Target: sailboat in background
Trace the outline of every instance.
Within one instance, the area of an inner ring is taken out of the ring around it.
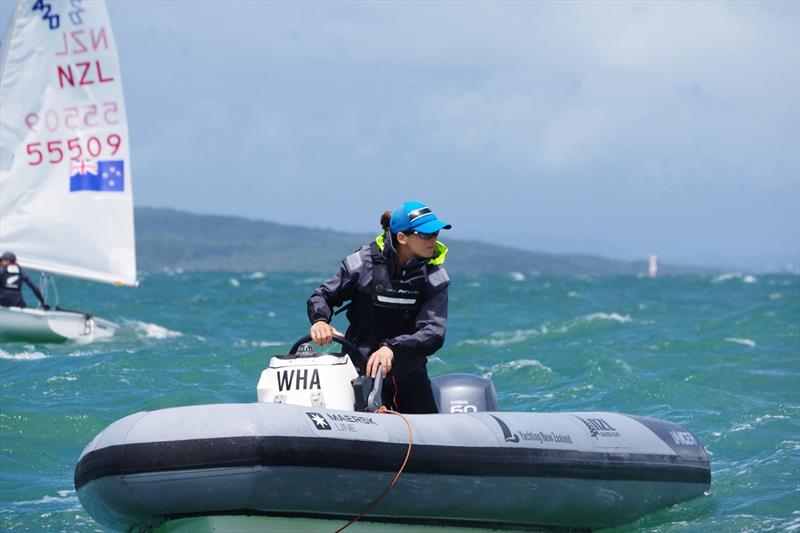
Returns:
[[[101,0],[18,0],[4,43],[0,64],[0,251],[14,251],[23,267],[41,271],[46,282],[52,274],[128,286],[137,285],[129,140],[118,58],[105,3]],[[73,339],[85,341],[114,335],[117,325],[83,312],[70,311],[55,307],[51,310],[0,306],[0,338],[55,341]]]

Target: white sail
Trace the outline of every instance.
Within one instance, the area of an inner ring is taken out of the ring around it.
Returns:
[[[0,66],[0,250],[13,250],[24,267],[115,284],[137,285],[133,221],[132,176],[129,154],[129,139],[118,58],[104,0],[19,0],[5,39]]]

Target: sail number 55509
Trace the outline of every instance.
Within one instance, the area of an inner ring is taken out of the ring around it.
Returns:
[[[118,134],[110,134],[105,139],[105,145],[98,136],[90,136],[84,141],[79,137],[70,138],[65,141],[59,140],[49,141],[45,143],[37,142],[27,144],[27,152],[29,156],[28,164],[33,167],[45,162],[56,164],[62,162],[66,158],[70,160],[77,160],[83,157],[90,158],[97,158],[102,155],[109,156],[115,155],[121,147],[122,141]]]

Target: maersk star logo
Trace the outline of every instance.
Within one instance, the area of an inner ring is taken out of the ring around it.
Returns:
[[[315,423],[316,429],[321,430],[329,430],[331,429],[330,425],[327,421],[321,414],[317,413],[307,412],[307,416]]]

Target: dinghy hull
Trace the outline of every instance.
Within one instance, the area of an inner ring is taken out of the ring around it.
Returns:
[[[113,336],[119,326],[112,322],[78,312],[59,310],[47,310],[32,308],[6,307],[0,307],[0,340],[7,341],[46,342],[63,342],[67,341],[90,342],[94,340]]]

